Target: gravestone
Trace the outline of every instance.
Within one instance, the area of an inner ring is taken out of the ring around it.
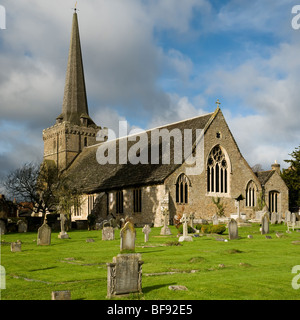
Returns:
[[[285,214],[285,223],[292,221],[291,220],[291,212],[289,211],[288,210]]]
[[[261,223],[261,234],[268,234],[269,232],[269,214],[267,213],[266,212],[262,218]]]
[[[219,220],[217,215],[214,215],[212,218],[213,225],[218,225],[219,224]]]
[[[195,214],[193,213],[191,213],[189,217],[190,225],[191,228],[194,228],[194,224]]]
[[[162,214],[163,216],[163,226],[161,230],[160,235],[171,235],[172,233],[169,227],[168,226],[169,214],[168,210],[164,210]]]
[[[103,227],[102,232],[102,240],[113,240],[115,239],[114,228],[112,227]]]
[[[37,241],[37,245],[50,245],[51,241],[51,230],[50,226],[46,223],[44,223],[38,230]]]
[[[58,236],[58,238],[63,239],[68,239],[69,237],[69,236],[65,230],[65,222],[67,219],[65,215],[64,214],[60,214],[60,218],[59,219],[60,221],[61,231]]]
[[[111,298],[113,296],[134,293],[142,293],[142,267],[143,261],[141,261],[141,254],[120,254],[113,258],[113,263],[107,263],[107,298]]]
[[[120,240],[120,248],[121,252],[125,250],[130,250],[134,251],[135,249],[135,245],[136,231],[133,225],[129,220],[121,230],[120,233],[121,242]]]
[[[179,242],[188,241],[193,241],[193,239],[192,237],[188,235],[188,225],[189,219],[186,215],[185,212],[180,220],[181,223],[182,221],[183,227],[183,235],[179,237]]]
[[[11,245],[11,252],[21,252],[21,242],[19,241],[15,242],[12,242]]]
[[[277,213],[277,224],[281,224],[282,222],[282,213]]]
[[[86,239],[87,244],[88,243],[92,243],[96,241],[95,240],[91,238],[90,238]]]
[[[22,220],[19,220],[17,223],[18,228],[18,232],[21,233],[26,233],[28,228],[28,226],[26,222]]]
[[[52,291],[52,300],[71,300],[71,294],[70,290],[63,290],[59,291]]]
[[[296,223],[296,215],[297,214],[293,213],[291,215],[291,222],[294,226]]]
[[[6,271],[4,267],[0,265],[0,290],[2,290],[6,289]]]
[[[231,240],[236,239],[238,239],[238,225],[235,219],[231,219],[228,224],[229,239]]]
[[[148,242],[149,238],[149,234],[151,231],[151,229],[149,225],[145,225],[142,230],[142,231],[144,234],[144,242]]]
[[[271,224],[276,224],[277,220],[277,214],[274,212],[272,212],[271,215]]]
[[[6,232],[6,225],[4,221],[2,220],[0,220],[0,235],[4,235]]]

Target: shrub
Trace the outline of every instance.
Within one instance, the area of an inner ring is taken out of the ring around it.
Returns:
[[[216,225],[209,224],[207,225],[202,225],[201,230],[202,233],[214,233],[221,234],[226,230],[226,226],[222,224]]]
[[[179,225],[178,229],[178,233],[182,234],[183,232],[183,225],[181,225],[183,224]],[[194,231],[192,227],[188,226],[188,233],[194,233]]]

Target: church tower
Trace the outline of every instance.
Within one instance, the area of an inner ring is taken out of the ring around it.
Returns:
[[[75,9],[73,16],[71,37],[66,75],[63,101],[62,108],[62,112],[56,119],[56,123],[51,127],[43,130],[44,150],[44,160],[53,160],[60,171],[65,170],[85,147],[92,145],[96,143],[96,134],[102,128],[95,124],[89,115],[85,83],[81,48],[77,14]]]

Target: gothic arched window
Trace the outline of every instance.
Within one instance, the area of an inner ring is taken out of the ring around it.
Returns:
[[[225,155],[220,146],[215,146],[211,151],[208,158],[207,165],[207,192],[212,193],[228,193],[228,164],[226,158],[225,160]]]
[[[189,181],[185,174],[181,174],[178,178],[176,184],[176,203],[188,203],[188,197]]]
[[[251,180],[248,184],[246,190],[246,196],[245,200],[247,208],[248,207],[255,207],[256,205],[256,192],[257,188],[254,182]]]

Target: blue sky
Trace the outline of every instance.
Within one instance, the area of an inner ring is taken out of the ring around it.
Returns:
[[[127,120],[130,126],[145,129],[214,111],[217,99],[221,100],[221,108],[243,155],[251,166],[260,163],[267,171],[275,159],[285,168],[284,161],[299,143],[300,59],[300,30],[294,30],[291,25],[292,11],[295,1],[263,0],[258,1],[234,0],[223,1],[201,0],[79,0],[77,5],[90,115],[98,125],[107,126],[116,130],[119,120]],[[0,0],[0,4],[6,8],[6,29],[0,31],[0,177],[26,162],[41,160],[43,151],[42,130],[53,125],[61,111],[74,1]]]

